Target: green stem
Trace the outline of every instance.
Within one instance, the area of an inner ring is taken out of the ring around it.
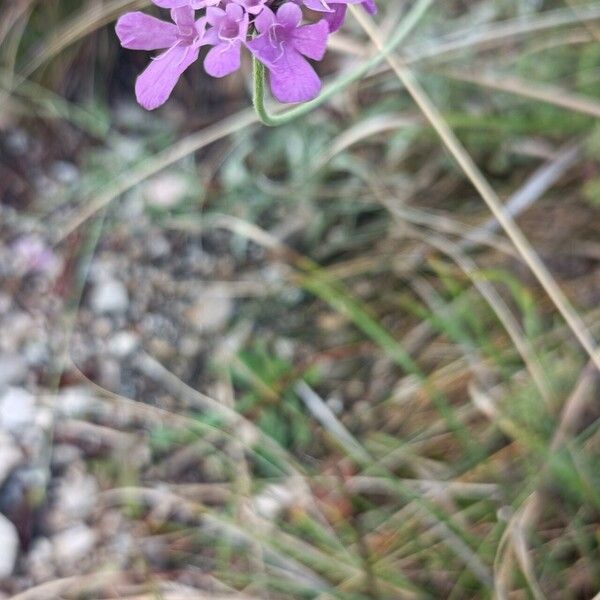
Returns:
[[[265,105],[265,66],[253,56],[253,104],[256,112],[262,123],[268,126],[277,126],[286,124],[310,112],[323,104],[333,96],[364,76],[370,70],[378,65],[401,44],[414,29],[431,5],[434,0],[418,0],[400,24],[397,30],[380,52],[347,73],[323,89],[322,93],[317,98],[278,114],[270,114]]]

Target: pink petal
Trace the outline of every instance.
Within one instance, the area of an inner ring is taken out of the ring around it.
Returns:
[[[223,77],[230,74],[239,69],[241,60],[241,47],[239,43],[228,44],[224,43],[213,47],[207,54],[204,62],[204,66],[207,73],[214,77]]]
[[[265,6],[259,15],[255,19],[254,23],[259,33],[263,33],[267,31],[271,25],[275,22],[275,16],[269,7]]]
[[[291,2],[287,2],[278,9],[276,14],[277,22],[288,28],[296,28],[302,19],[302,9],[296,4]]]
[[[177,40],[177,28],[174,24],[163,21],[141,12],[131,12],[122,16],[118,21],[116,25],[116,32],[123,47],[135,50],[152,50],[168,48],[175,44]]]
[[[278,63],[277,68],[270,68],[269,73],[270,84],[273,95],[277,100],[283,103],[291,103],[304,102],[312,99],[319,95],[321,87],[321,81],[312,67],[298,52],[291,51],[284,54],[282,61]]]
[[[139,76],[136,82],[136,96],[140,104],[146,109],[153,110],[166,102],[182,73],[194,62],[198,59],[199,50],[191,47],[175,46],[152,61],[145,71]]]
[[[314,60],[320,61],[323,57],[326,51],[329,32],[329,27],[324,18],[316,23],[300,27],[294,31],[293,35],[294,47],[302,54]]]

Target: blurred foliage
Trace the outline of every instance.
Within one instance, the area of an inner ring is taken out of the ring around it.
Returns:
[[[163,571],[151,575],[168,580],[189,567],[220,579],[227,587],[277,599],[489,598],[502,585],[516,598],[567,599],[591,598],[600,586],[598,411],[587,407],[584,422],[557,450],[552,444],[577,381],[586,381],[585,359],[544,295],[500,236],[470,249],[462,242],[490,217],[404,89],[388,70],[381,69],[305,119],[278,129],[243,127],[206,148],[198,142],[165,169],[156,161],[250,102],[244,76],[214,82],[193,71],[161,112],[146,114],[133,105],[133,82],[147,58],[118,48],[110,24],[129,2],[86,3],[54,0],[33,3],[25,13],[26,24],[5,34],[2,85],[8,96],[5,127],[26,130],[44,147],[40,155],[24,158],[44,165],[66,154],[82,172],[78,182],[47,195],[31,212],[53,235],[113,185],[122,191],[107,200],[106,237],[155,226],[183,246],[191,239],[232,261],[213,277],[263,285],[264,293],[238,299],[231,329],[250,322],[248,337],[226,365],[212,359],[190,386],[231,382],[240,423],[233,425],[220,414],[186,408],[187,429],[167,423],[147,429],[153,467],[150,476],[101,457],[90,468],[106,486],[164,486],[177,495],[179,485],[208,483],[228,493],[222,505],[202,504],[202,527],[174,521],[155,526],[142,503],[130,502],[129,518],[151,521],[149,537],[167,532],[177,542]],[[579,23],[562,2],[456,1],[437,3],[404,50],[426,90],[502,198],[510,198],[539,167],[552,161],[567,143],[582,146],[582,158],[522,216],[523,227],[579,309],[587,325],[597,334],[598,316],[590,288],[597,280],[597,223],[600,200],[600,128],[590,112],[459,79],[455,74],[511,76],[527,91],[529,82],[597,105],[600,94],[600,48],[594,35],[599,19]],[[163,171],[185,182],[185,192],[173,204],[153,206],[145,197]],[[315,418],[297,393],[297,382],[306,381],[331,410],[327,427]],[[169,480],[169,459],[190,449],[202,458],[177,481]],[[518,348],[497,311],[500,300],[517,325],[522,344]],[[566,26],[535,29],[550,10],[573,17]],[[398,22],[398,4],[389,1],[378,16],[383,31]],[[520,520],[535,491],[543,499],[531,524]],[[504,34],[480,44],[477,36],[506,19]],[[367,41],[353,25],[342,40],[363,48]],[[353,59],[337,49],[324,67],[330,70]],[[302,348],[295,354],[278,352],[275,341],[285,339]],[[266,496],[276,516],[264,518],[256,507]],[[482,282],[497,292],[496,305],[480,293]],[[446,54],[439,49],[459,39],[465,46]],[[239,225],[223,232],[223,215]],[[250,424],[249,443],[237,428]],[[28,196],[43,197],[30,180]],[[463,267],[465,256],[475,264],[471,272]],[[539,367],[544,390],[530,365]],[[523,543],[531,566],[522,560]],[[594,8],[598,3],[569,3]]]

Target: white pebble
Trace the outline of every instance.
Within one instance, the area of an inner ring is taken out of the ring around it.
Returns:
[[[0,399],[0,427],[10,432],[18,434],[34,422],[35,418],[35,397],[24,389],[13,387],[9,387]]]
[[[125,358],[133,353],[136,349],[139,343],[139,337],[134,333],[127,331],[122,331],[114,334],[110,339],[108,345],[108,349],[113,356],[117,358]]]
[[[20,383],[25,377],[27,373],[27,364],[23,359],[15,355],[0,355],[0,389],[12,384]]]
[[[4,515],[0,514],[0,547],[2,551],[0,553],[0,579],[8,578],[13,572],[17,559],[19,548],[19,539],[17,531],[12,522],[7,519]]]
[[[129,298],[127,290],[123,283],[113,279],[99,280],[95,285],[92,292],[90,300],[92,308],[97,314],[123,313],[127,310],[129,303]]]
[[[95,545],[97,536],[95,532],[83,523],[79,523],[53,537],[54,557],[58,565],[62,567],[67,567],[72,566],[91,552]]]
[[[64,389],[56,398],[55,403],[57,412],[61,415],[73,418],[80,418],[90,412],[94,403],[94,399],[87,388],[83,386],[75,386]]]

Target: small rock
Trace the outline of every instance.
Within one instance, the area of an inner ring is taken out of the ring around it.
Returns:
[[[22,388],[9,387],[0,399],[0,427],[13,433],[18,434],[34,422],[35,418],[35,397]]]
[[[13,572],[15,566],[19,548],[19,539],[17,531],[12,522],[7,519],[4,515],[0,514],[0,579],[8,578]]]
[[[78,469],[72,469],[66,479],[61,480],[57,493],[57,504],[62,512],[70,518],[82,520],[88,517],[96,504],[97,500],[98,486],[95,478]]]
[[[81,522],[54,536],[52,542],[54,550],[54,556],[56,563],[62,567],[68,567],[82,559],[92,551],[96,542],[97,536],[93,530]]]
[[[171,251],[171,247],[168,240],[163,235],[159,234],[153,234],[147,242],[148,246],[148,252],[151,258],[156,259],[163,258],[169,255]]]
[[[14,470],[7,479],[2,488],[2,494],[0,494],[0,510],[8,515],[15,515],[15,519],[24,520],[29,520],[31,516],[30,510],[33,508],[32,502],[35,503],[35,499],[41,499],[48,482],[48,476],[46,468],[42,467],[20,466]],[[0,544],[0,552],[2,547]]]
[[[197,355],[200,351],[202,344],[200,339],[195,335],[191,336],[183,336],[179,342],[179,351],[180,355],[187,358],[191,358]]]
[[[108,549],[114,564],[123,567],[131,560],[132,554],[136,552],[136,545],[134,537],[131,534],[123,532],[118,532],[110,540]]]
[[[27,343],[22,352],[22,356],[30,366],[35,366],[46,365],[50,359],[49,356],[49,349],[47,344],[41,341],[35,340]]]
[[[284,485],[274,484],[268,486],[258,495],[254,499],[254,506],[257,513],[268,520],[273,520],[285,510],[294,504],[295,495],[294,490],[290,487]]]
[[[342,398],[338,394],[334,393],[329,397],[327,398],[326,403],[335,415],[339,415],[343,413],[344,408],[344,404]]]
[[[112,390],[119,389],[121,382],[121,366],[120,361],[113,358],[106,357],[105,359],[99,362],[96,377],[97,384],[106,389]]]
[[[18,129],[8,132],[6,135],[4,141],[5,146],[10,153],[15,156],[21,156],[27,153],[30,148],[30,139],[25,131]]]
[[[137,349],[139,342],[139,337],[134,333],[126,331],[122,331],[114,334],[110,339],[108,343],[108,347],[109,351],[114,357],[122,359],[127,357],[133,353]]]
[[[27,374],[27,364],[21,357],[14,355],[0,355],[0,390],[11,384],[21,383],[25,378]]]
[[[74,386],[65,389],[56,397],[56,408],[59,414],[71,418],[81,417],[89,413],[94,403],[94,400],[90,393],[85,387]]]
[[[54,444],[52,448],[52,467],[55,469],[61,469],[67,467],[67,466],[76,462],[81,459],[83,454],[81,449],[74,445],[70,444]]]
[[[278,338],[274,344],[275,351],[278,356],[286,360],[293,360],[296,348],[296,342],[290,339],[286,338]]]
[[[75,183],[80,177],[80,172],[76,165],[70,162],[64,161],[57,161],[51,165],[50,169],[51,175],[56,181],[65,185],[69,185]]]
[[[51,579],[55,573],[53,565],[53,549],[52,544],[48,538],[38,538],[33,544],[27,555],[27,564],[28,570],[36,582],[42,582]]]
[[[171,343],[164,339],[156,337],[153,337],[148,343],[148,349],[150,354],[155,357],[160,361],[167,361],[173,358],[176,353],[176,350]]]
[[[223,329],[233,314],[234,308],[234,303],[229,294],[219,286],[215,285],[210,287],[204,291],[198,301],[186,311],[186,316],[189,322],[200,333],[218,331]]]
[[[13,297],[9,294],[0,291],[0,314],[6,314],[10,310],[13,303]]]
[[[91,296],[90,301],[92,309],[98,314],[125,313],[129,305],[129,298],[127,290],[123,283],[119,281],[111,279],[105,279],[97,282],[94,287]]]
[[[171,209],[179,204],[189,191],[189,180],[184,175],[173,173],[164,173],[153,178],[148,182],[144,189],[144,197],[148,205],[156,209],[167,210]]]
[[[113,112],[113,116],[115,123],[128,129],[133,128],[143,128],[148,126],[148,120],[145,111],[141,110],[139,105],[134,102],[117,102]],[[135,155],[136,156],[142,153],[142,149]]]

